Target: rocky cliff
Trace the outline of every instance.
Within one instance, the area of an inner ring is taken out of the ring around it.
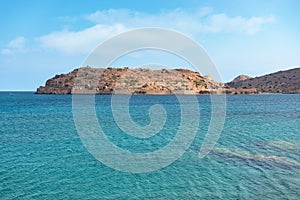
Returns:
[[[230,87],[237,89],[249,89],[256,88],[257,92],[262,93],[300,93],[300,68],[296,68],[294,69],[287,70],[285,71],[281,71],[261,76],[253,78],[247,76],[241,75],[232,81],[226,84]]]

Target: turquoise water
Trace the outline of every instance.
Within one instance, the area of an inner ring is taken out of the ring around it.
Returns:
[[[198,96],[201,114],[200,127],[196,137],[187,151],[176,161],[163,169],[149,173],[136,174],[123,172],[112,169],[104,165],[93,157],[83,145],[76,131],[72,113],[72,95],[35,95],[31,93],[17,93],[1,92],[0,97],[0,199],[300,199],[300,95],[227,95],[227,113],[223,131],[215,149],[203,159],[198,158],[199,149],[209,125],[211,105],[209,96],[203,95]],[[140,125],[147,125],[150,121],[148,110],[151,105],[159,103],[163,105],[168,115],[166,124],[161,132],[149,139],[137,139],[123,133],[116,125],[112,116],[110,104],[111,96],[96,96],[96,109],[99,122],[109,139],[118,146],[133,152],[145,152],[157,150],[172,140],[180,123],[180,110],[178,102],[174,96],[135,96],[131,98],[130,110],[132,118]]]

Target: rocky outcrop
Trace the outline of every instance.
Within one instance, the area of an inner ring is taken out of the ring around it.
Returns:
[[[67,74],[55,75],[56,76],[52,78],[47,80],[45,86],[41,86],[37,89],[36,94],[69,94],[73,91],[72,90],[77,72],[78,72],[78,69],[76,69],[71,72]]]
[[[244,89],[246,88],[226,88],[225,91],[226,94],[257,94],[258,92],[256,88],[252,88],[246,89],[248,88]]]
[[[154,70],[138,68],[139,69],[119,68],[96,68],[85,67],[76,69],[69,73],[57,75],[47,81],[45,85],[38,88],[36,94],[212,94],[224,93],[229,94],[246,94],[269,93],[300,93],[300,68],[293,69],[285,71],[281,71],[263,76],[252,78],[245,75],[241,75],[237,77],[232,81],[228,83],[222,83],[216,82],[209,76],[202,76],[197,72],[185,69],[168,69]]]
[[[47,81],[45,86],[39,87],[36,92],[38,94],[96,94],[175,94],[188,94],[211,93],[217,93],[224,92],[226,88],[224,83],[220,83],[213,81],[209,76],[203,77],[197,72],[185,69],[170,69],[154,70],[137,68],[139,69],[119,68],[109,68],[105,69],[84,67],[85,68],[78,68],[67,74],[57,75]]]
[[[294,69],[287,70],[285,71],[281,71],[274,73],[269,74],[262,76],[256,77],[254,78],[246,77],[242,75],[236,78],[232,81],[226,84],[230,87],[239,90],[251,89],[255,88],[256,89],[258,93],[296,93],[300,94],[300,68],[296,68]]]
[[[250,76],[244,75],[240,75],[238,76],[231,81],[233,83],[237,83],[243,81],[244,81],[251,78]]]

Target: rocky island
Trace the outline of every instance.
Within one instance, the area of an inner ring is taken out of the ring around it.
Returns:
[[[259,77],[254,78],[244,75],[239,76],[229,83],[223,83],[214,81],[208,76],[202,76],[200,73],[185,69],[168,69],[154,70],[141,68],[131,69],[127,67],[123,68],[98,68],[82,67],[76,69],[69,73],[57,75],[46,81],[45,86],[41,86],[37,89],[36,94],[216,94],[220,93],[233,94],[246,94],[269,93],[300,93],[300,68],[275,73]]]

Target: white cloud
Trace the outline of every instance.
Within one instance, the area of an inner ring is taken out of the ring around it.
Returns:
[[[23,37],[18,37],[14,39],[9,42],[4,49],[1,50],[1,54],[6,55],[12,54],[16,52],[25,52],[27,51],[26,44],[26,39]]]
[[[104,40],[112,36],[122,32],[126,30],[124,26],[119,24],[113,25],[111,26],[98,24],[89,28],[77,32],[75,31],[71,31],[65,30],[51,33],[43,36],[37,39],[40,43],[42,47],[55,49],[67,54],[87,53],[97,45]]]
[[[8,47],[18,49],[23,49],[25,46],[26,39],[23,37],[18,37],[13,40],[9,42]]]
[[[204,30],[208,32],[242,32],[248,34],[254,34],[258,32],[263,27],[261,26],[265,24],[274,22],[274,18],[273,17],[269,17],[265,18],[259,17],[244,18],[240,16],[232,18],[231,18],[224,14],[217,14],[211,16],[208,23],[203,26]]]
[[[249,34],[254,34],[261,30],[262,26],[265,24],[272,23],[275,19],[272,17],[253,17],[247,18],[240,16],[230,17],[224,13],[214,14],[212,9],[208,7],[204,7],[192,12],[180,9],[174,9],[176,10],[162,12],[158,14],[152,14],[137,12],[126,9],[112,9],[96,12],[85,16],[86,19],[92,22],[102,24],[110,24],[119,23],[129,27],[143,27],[152,26],[166,28],[170,28],[192,34],[212,32],[216,33],[223,32],[239,32]]]
[[[84,16],[85,19],[95,23],[94,26],[78,31],[74,31],[64,30],[50,33],[40,37],[37,40],[42,47],[54,49],[67,54],[87,53],[102,41],[123,31],[141,27],[157,27],[173,29],[194,36],[203,33],[222,33],[226,32],[233,33],[254,34],[260,31],[265,24],[272,23],[275,19],[272,17],[253,17],[247,18],[240,16],[231,17],[223,13],[219,14],[214,14],[212,9],[208,7],[204,7],[190,12],[185,10],[179,9],[168,11],[163,11],[157,14],[152,14],[134,11],[127,9],[112,9],[95,12]]]
[[[1,54],[6,55],[12,54],[12,51],[9,49],[2,49],[1,52]]]

